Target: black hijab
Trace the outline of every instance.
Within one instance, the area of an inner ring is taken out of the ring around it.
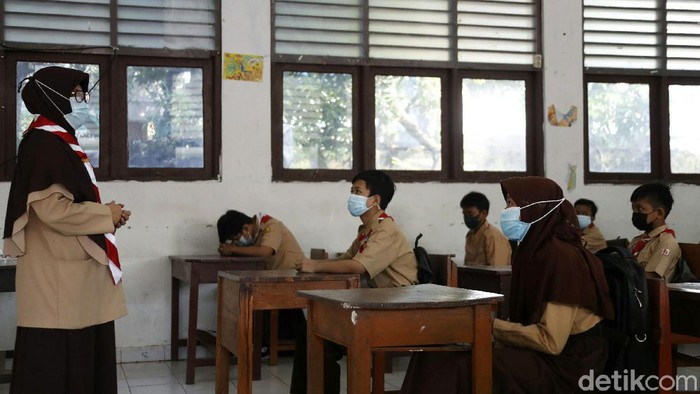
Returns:
[[[28,200],[31,193],[45,190],[55,184],[60,184],[72,194],[75,202],[97,201],[92,182],[84,164],[68,144],[59,137],[45,130],[31,129],[26,131],[19,146],[16,165],[8,200],[3,239],[12,237],[15,222],[26,213]],[[89,79],[89,75],[78,70],[59,67],[48,67],[37,71],[28,80],[22,91],[22,98],[27,109],[33,114],[43,116],[59,125],[74,135],[75,131],[62,116],[71,112],[69,98],[74,88],[79,85],[87,92]],[[105,239],[101,233],[89,237],[106,251]]]
[[[564,200],[557,208],[558,201],[533,205],[521,210],[520,221],[530,223],[538,219],[554,208],[554,210],[542,219],[531,225],[525,237],[516,250],[514,256],[510,303],[510,320],[526,325],[537,323],[540,319],[547,301],[583,307],[601,317],[612,319],[614,314],[601,261],[582,246],[581,235],[574,207],[568,200]],[[563,193],[560,187],[550,179],[542,177],[508,178],[500,182],[504,198],[508,194],[520,208],[537,201],[558,200],[563,199]]]

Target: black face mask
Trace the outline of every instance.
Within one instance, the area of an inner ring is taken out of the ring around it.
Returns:
[[[647,223],[647,219],[649,214],[638,212],[633,212],[632,219],[632,223],[637,230],[643,231],[647,233],[653,229],[653,223]]]
[[[471,230],[476,229],[479,225],[479,216],[472,216],[464,215],[464,221],[466,226]]]

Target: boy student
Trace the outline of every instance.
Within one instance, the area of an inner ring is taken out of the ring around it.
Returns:
[[[607,245],[606,241],[599,229],[593,222],[594,222],[598,209],[596,204],[592,201],[587,199],[581,198],[576,201],[574,205],[579,223],[582,232],[581,237],[583,246],[592,253],[595,253],[600,250],[604,249]]]
[[[510,265],[511,259],[511,247],[506,237],[496,228],[492,226],[486,219],[488,215],[490,204],[488,199],[484,194],[477,192],[470,192],[463,197],[460,203],[464,217],[464,222],[469,230],[466,236],[464,265],[478,265],[501,266]]]
[[[297,261],[296,268],[301,272],[354,273],[361,274],[366,278],[368,287],[396,287],[417,284],[417,262],[410,243],[391,217],[385,211],[394,194],[395,186],[391,178],[384,172],[377,170],[367,170],[359,173],[353,178],[348,203],[348,210],[352,216],[359,217],[362,222],[357,235],[349,249],[335,260],[313,260],[302,258]],[[324,393],[338,393],[340,389],[340,367],[337,362],[342,356],[344,349],[339,345],[328,343],[324,347]],[[307,388],[306,353],[306,327],[302,327],[297,338],[290,393],[305,393]]]
[[[671,210],[674,201],[669,186],[659,183],[648,183],[640,186],[634,190],[630,198],[633,212],[632,219],[633,225],[644,233],[632,239],[629,245],[629,249],[650,277],[662,277],[668,282],[681,256],[681,251],[672,229],[668,228],[665,221]]]
[[[220,244],[218,250],[221,255],[242,255],[247,256],[270,257],[266,268],[275,270],[282,269],[295,269],[295,263],[298,259],[303,257],[302,249],[291,231],[280,221],[270,216],[260,213],[250,217],[236,210],[229,210],[217,221],[217,226]]]

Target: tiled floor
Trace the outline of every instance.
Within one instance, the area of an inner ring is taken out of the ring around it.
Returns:
[[[171,362],[136,363],[118,364],[118,380],[119,394],[175,394],[198,393],[214,393],[215,372],[213,367],[199,367],[196,371],[196,383],[192,385],[185,385],[185,361]],[[271,367],[263,364],[261,381],[253,381],[253,392],[268,394],[285,394],[289,392],[289,386],[292,368],[292,357],[281,357],[277,366]],[[407,357],[394,360],[394,372],[386,375],[386,388],[395,390],[399,388],[403,380],[408,361]],[[678,375],[693,376],[700,386],[700,367],[695,368],[679,368]],[[236,394],[236,367],[232,366],[230,370],[230,376],[229,393]],[[341,362],[342,370],[341,393],[345,393],[345,358]],[[9,394],[9,384],[0,384],[0,394]],[[685,388],[679,387],[680,391]]]
[[[215,371],[214,367],[200,367],[196,369],[195,384],[191,385],[185,385],[185,361],[166,362],[134,363],[118,364],[118,380],[119,394],[174,394],[197,393],[214,393]],[[262,372],[262,380],[253,382],[253,392],[268,394],[288,394],[292,370],[292,357],[280,357],[278,366],[270,367],[263,362]],[[385,384],[386,389],[396,390],[401,386],[409,358],[394,359],[394,372],[386,375]],[[236,393],[236,367],[231,365],[229,390],[232,394]],[[346,381],[345,358],[341,362],[341,393],[345,392]],[[0,384],[0,394],[9,394],[9,384]]]

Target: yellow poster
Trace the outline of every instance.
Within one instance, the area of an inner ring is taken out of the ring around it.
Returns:
[[[263,69],[263,56],[240,54],[224,53],[224,79],[229,79],[243,81],[249,81],[258,82],[262,81]]]

